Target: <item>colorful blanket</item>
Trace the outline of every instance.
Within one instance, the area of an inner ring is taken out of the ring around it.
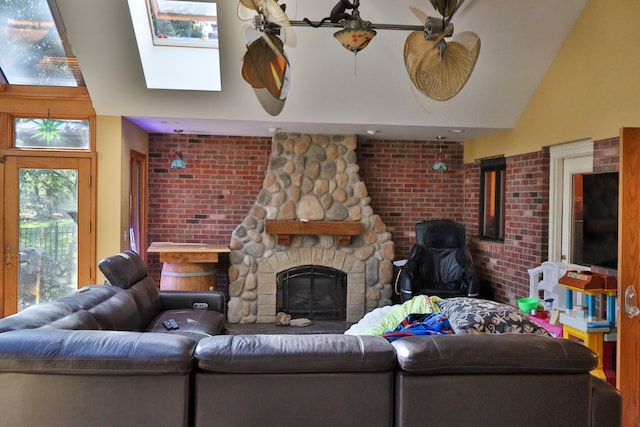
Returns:
[[[414,313],[408,315],[400,324],[399,326],[392,331],[385,332],[382,336],[389,341],[408,336],[427,335],[454,334],[447,317],[442,313]]]

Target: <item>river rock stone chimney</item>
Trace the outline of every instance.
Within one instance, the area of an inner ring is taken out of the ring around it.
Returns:
[[[279,133],[273,136],[272,151],[263,185],[252,208],[241,224],[237,226],[232,234],[230,245],[229,292],[228,317],[229,323],[273,323],[276,312],[276,276],[279,272],[299,266],[314,265],[329,267],[345,272],[347,276],[346,321],[356,322],[367,312],[379,306],[391,304],[394,250],[394,242],[381,218],[373,212],[365,184],[360,178],[356,154],[357,140],[355,135],[319,135]],[[278,236],[266,232],[266,225],[269,220],[318,221],[355,221],[363,223],[363,234],[351,237],[347,246],[333,234],[292,234],[286,245],[278,244]]]

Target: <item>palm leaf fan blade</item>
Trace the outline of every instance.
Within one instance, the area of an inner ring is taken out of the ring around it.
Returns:
[[[415,77],[417,87],[428,96],[439,101],[445,101],[453,97],[460,92],[468,80],[475,65],[479,51],[479,42],[475,51],[470,52],[461,44],[454,41],[448,43],[445,51],[439,56],[436,49],[431,50],[437,54],[425,56],[417,68]]]
[[[237,13],[239,19],[244,21],[248,21],[252,20],[257,13],[259,9],[258,0],[239,0],[238,4]]]
[[[297,44],[297,40],[290,21],[282,7],[274,0],[264,0],[264,15],[269,22],[277,25],[283,28],[285,32],[285,43],[289,46],[294,48]]]
[[[254,88],[266,88],[273,97],[282,99],[282,92],[288,67],[288,63],[283,51],[279,54],[265,41],[265,37],[261,37],[250,44],[244,58],[242,66],[242,77]],[[282,42],[276,37],[271,37],[267,36],[276,47],[282,48]]]
[[[432,5],[438,12],[442,16],[446,18],[450,18],[455,12],[464,0],[431,0]]]

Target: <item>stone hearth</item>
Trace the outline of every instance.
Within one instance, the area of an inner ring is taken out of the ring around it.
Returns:
[[[360,179],[355,149],[357,145],[356,136],[289,134],[279,133],[274,136],[267,173],[253,208],[232,234],[229,275],[230,279],[228,317],[230,323],[272,323],[276,312],[277,273],[288,269],[305,265],[316,265],[337,269],[347,274],[347,322],[355,322],[367,312],[377,307],[391,303],[394,250],[392,237],[380,217],[373,212],[365,185]],[[286,237],[287,245],[278,244],[278,236],[266,232],[267,220],[339,221],[362,222],[363,234],[351,236],[349,244],[345,245],[344,237],[330,234],[297,234]]]

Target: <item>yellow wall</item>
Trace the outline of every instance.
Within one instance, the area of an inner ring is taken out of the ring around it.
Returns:
[[[129,210],[129,187],[130,149],[146,154],[148,153],[148,133],[125,119],[114,116],[97,116],[97,136],[96,147],[98,155],[98,172],[97,255],[98,261],[128,248]],[[105,279],[98,270],[97,283],[102,283]]]
[[[473,140],[465,141],[465,164],[477,159],[501,155],[509,156],[525,153],[539,151],[542,147],[584,139],[599,140],[617,136],[622,126],[640,126],[640,25],[636,22],[640,14],[640,0],[624,0],[613,3],[608,0],[590,0],[569,35],[524,111],[514,129]],[[545,31],[542,25],[539,31]]]

